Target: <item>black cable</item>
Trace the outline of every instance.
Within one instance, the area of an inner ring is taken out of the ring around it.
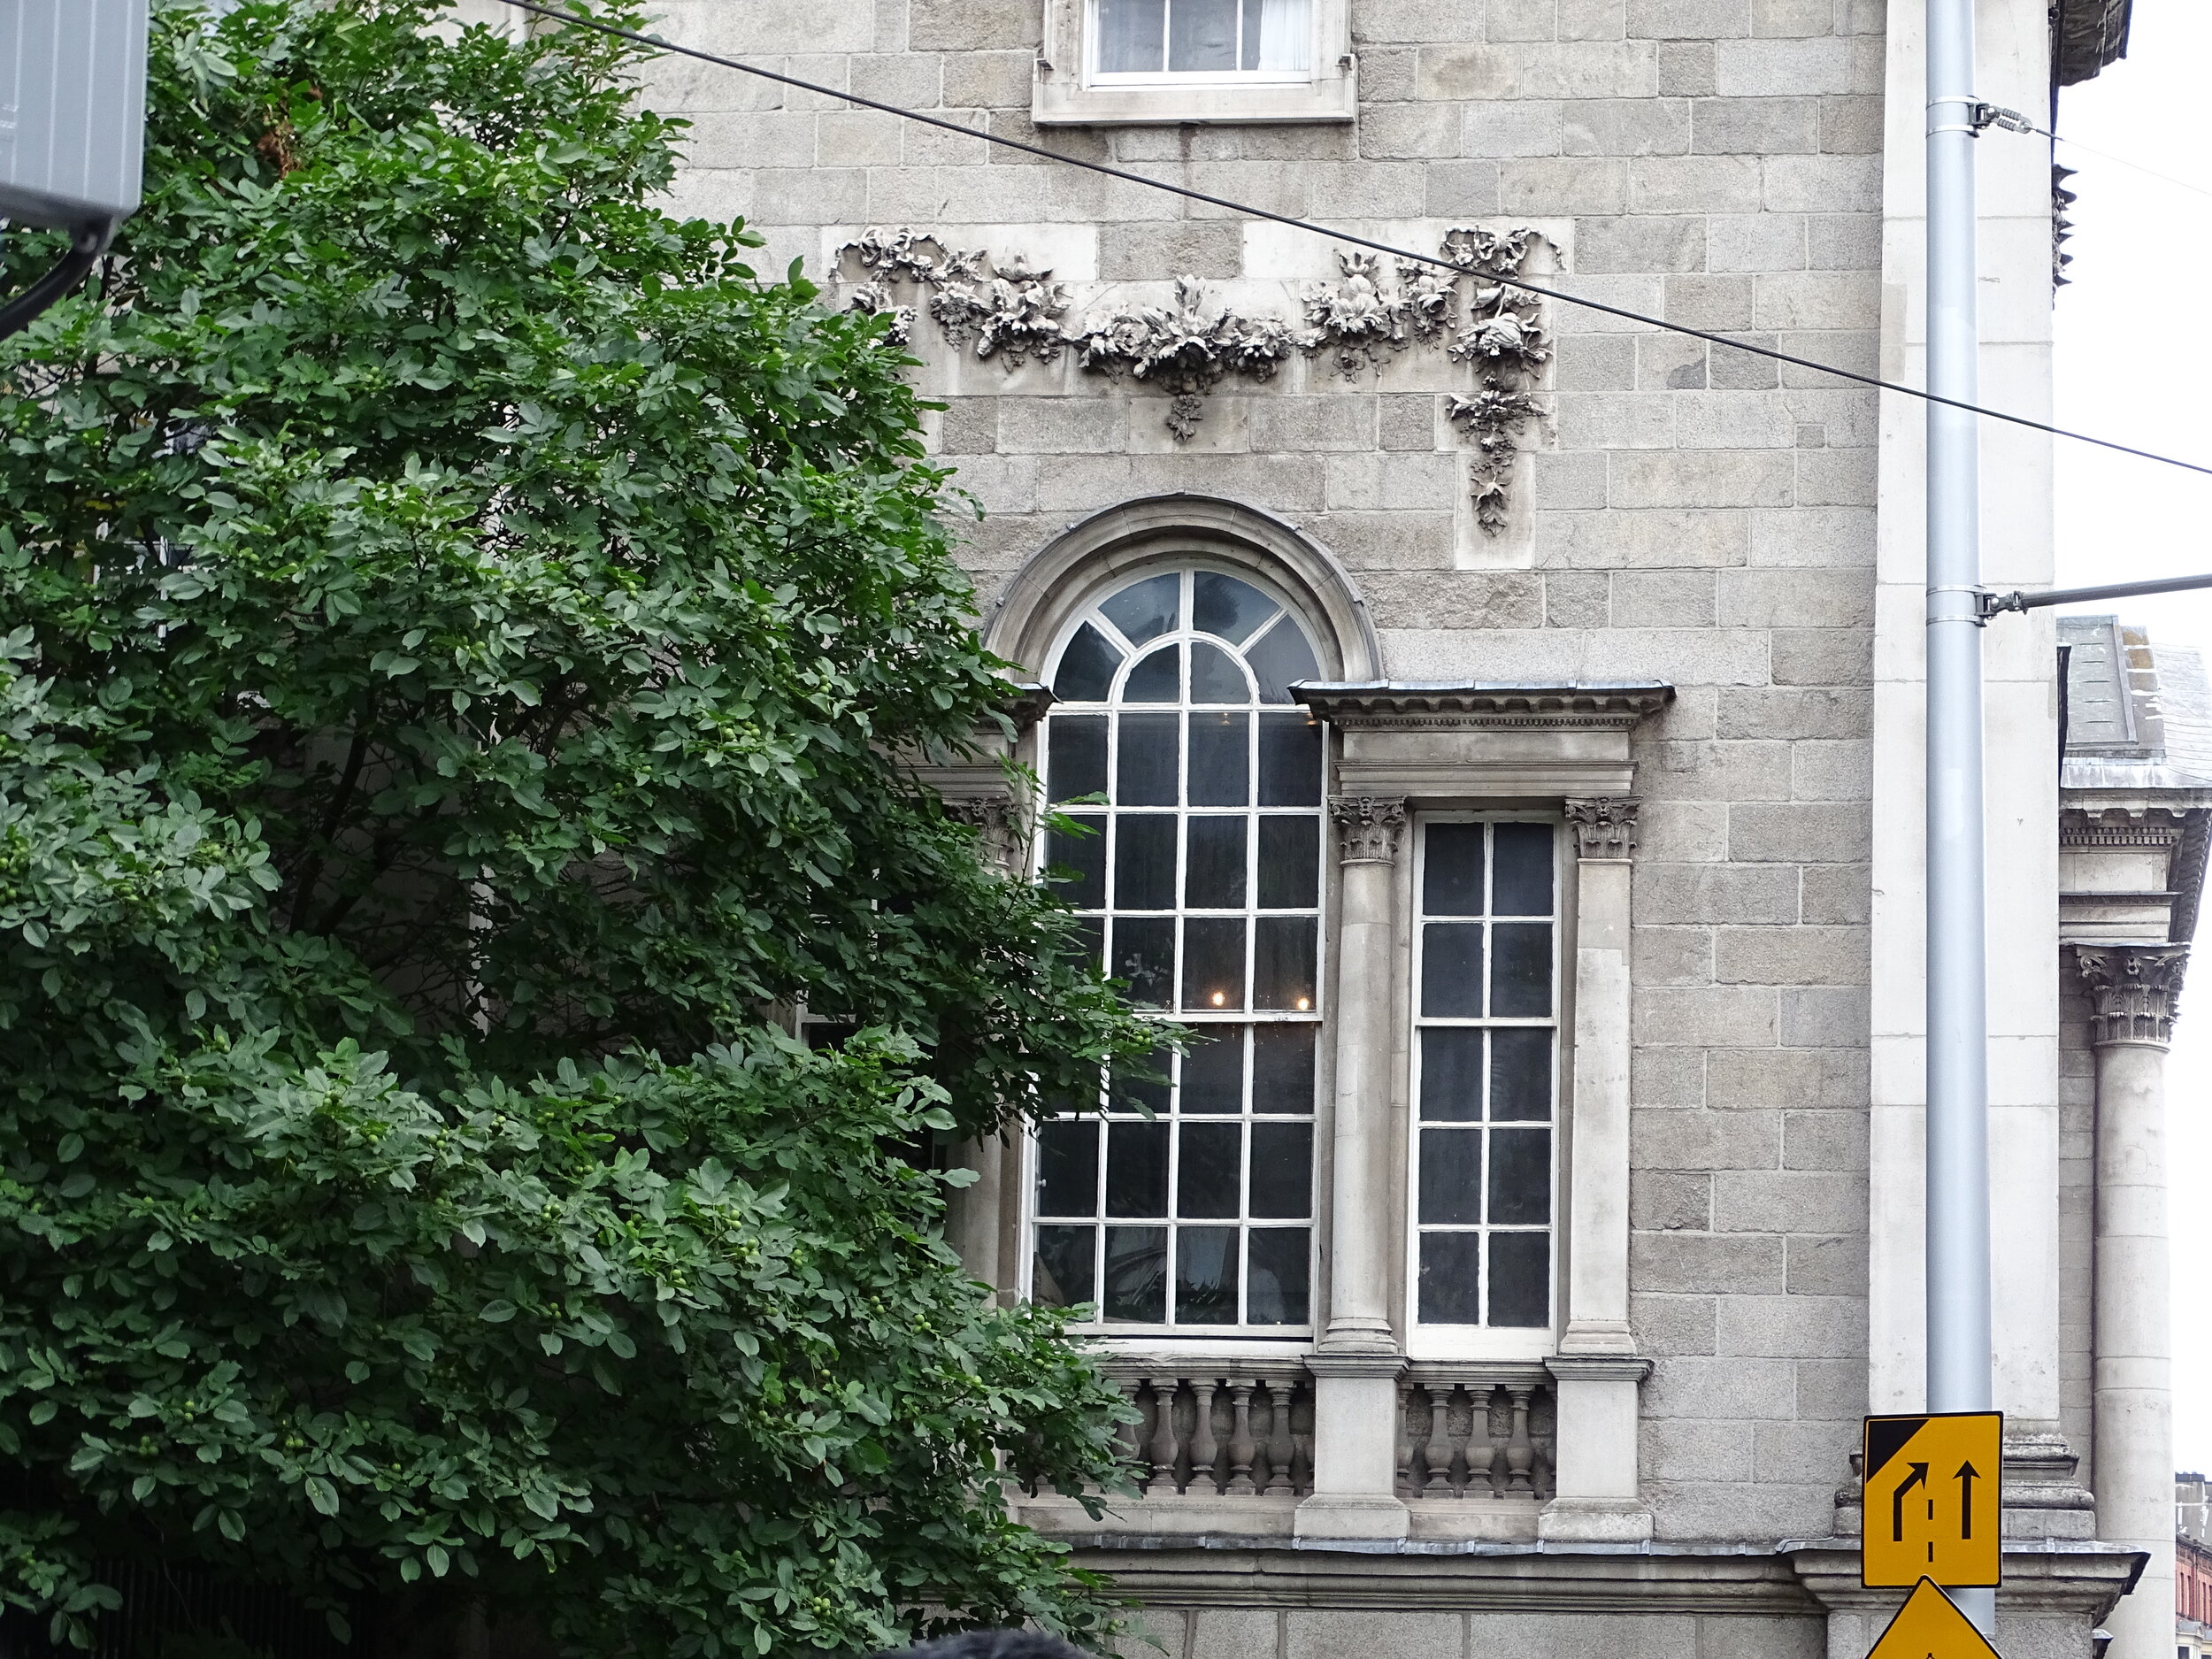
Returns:
[[[28,326],[45,310],[76,286],[91,269],[113,236],[119,221],[102,219],[84,222],[73,229],[71,247],[59,262],[15,299],[0,307],[0,340],[5,339]]]
[[[1469,274],[1468,268],[1437,256],[1424,254],[1028,142],[667,41],[531,0],[501,0],[516,9],[892,115],[1233,211],[1460,274]],[[2056,436],[2212,477],[2212,465],[2190,462],[1933,393],[1658,318],[1510,276],[1483,273],[1485,279],[1544,297],[1883,390],[1887,390]]]

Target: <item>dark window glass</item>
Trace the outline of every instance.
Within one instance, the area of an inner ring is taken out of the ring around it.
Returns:
[[[1180,701],[1182,649],[1178,644],[1161,647],[1139,662],[1124,682],[1122,701],[1133,703],[1163,703]]]
[[[1311,909],[1318,903],[1319,826],[1317,818],[1303,817],[1263,817],[1258,821],[1258,904],[1261,909]]]
[[[1493,1017],[1544,1017],[1551,1013],[1551,926],[1548,923],[1501,923],[1493,924],[1490,1011]]]
[[[1182,1056],[1179,1111],[1190,1115],[1236,1114],[1241,1110],[1243,1077],[1243,1027],[1226,1029],[1201,1026],[1195,1045]]]
[[[1262,623],[1272,616],[1276,609],[1274,603],[1248,584],[1233,577],[1213,572],[1198,572],[1193,578],[1193,627],[1240,645]]]
[[[1167,1211],[1169,1124],[1164,1120],[1147,1122],[1111,1122],[1107,1125],[1107,1176],[1105,1185],[1105,1214],[1114,1217],[1164,1217]]]
[[[1259,803],[1263,806],[1310,806],[1320,803],[1323,764],[1321,726],[1302,715],[1262,715],[1259,751]]]
[[[1202,1226],[1177,1230],[1177,1278],[1175,1317],[1179,1323],[1206,1325],[1233,1325],[1238,1322],[1239,1276],[1238,1228]]]
[[[855,1022],[810,1019],[804,1024],[803,1039],[807,1048],[817,1050],[833,1050],[839,1048],[858,1031],[859,1027]]]
[[[1033,1300],[1047,1306],[1072,1306],[1094,1301],[1094,1286],[1096,1231],[1093,1226],[1046,1225],[1038,1227],[1033,1276]]]
[[[1309,917],[1262,917],[1256,921],[1254,1006],[1261,1009],[1306,1011],[1313,1008],[1317,989],[1317,934],[1318,919]]]
[[[1110,1321],[1162,1323],[1166,1317],[1166,1272],[1167,1230],[1163,1227],[1114,1227],[1105,1228],[1103,1317]]]
[[[1423,1323],[1472,1325],[1479,1323],[1479,1258],[1481,1234],[1441,1233],[1424,1234],[1420,1239],[1417,1281],[1418,1316]]]
[[[1179,718],[1172,714],[1125,714],[1119,717],[1119,748],[1117,767],[1115,803],[1122,806],[1176,805],[1179,798]]]
[[[1247,703],[1252,700],[1251,692],[1243,672],[1225,652],[1209,643],[1199,641],[1193,644],[1191,657],[1190,701],[1194,703]]]
[[[1295,681],[1316,680],[1319,674],[1314,654],[1298,626],[1286,616],[1271,626],[1247,653],[1247,660],[1258,683],[1259,699],[1263,703],[1286,704],[1293,701],[1287,687]]]
[[[1239,0],[1175,0],[1170,10],[1169,35],[1169,69],[1177,72],[1214,72],[1233,70],[1237,66],[1236,35]]]
[[[1548,1120],[1551,1115],[1553,1033],[1548,1029],[1502,1029],[1491,1033],[1490,1116],[1494,1120]]]
[[[1434,1027],[1420,1032],[1421,1056],[1420,1118],[1432,1121],[1474,1121],[1481,1118],[1483,1031],[1466,1027]]]
[[[1056,698],[1064,702],[1104,702],[1110,695],[1113,675],[1123,659],[1123,654],[1094,626],[1087,622],[1079,628],[1064,653],[1052,688]]]
[[[1252,1231],[1248,1235],[1249,1272],[1246,1317],[1251,1325],[1305,1325],[1310,1319],[1310,1232],[1302,1228],[1269,1228]]]
[[[1102,918],[1077,918],[1074,929],[1073,946],[1094,969],[1103,971],[1105,924]]]
[[[1185,922],[1182,1007],[1192,1010],[1240,1009],[1245,1008],[1245,922],[1240,918],[1194,918]]]
[[[1479,916],[1483,913],[1482,889],[1484,826],[1479,824],[1438,823],[1426,826],[1424,863],[1423,910],[1431,916]]]
[[[1247,818],[1240,817],[1194,817],[1186,820],[1187,839],[1184,904],[1194,909],[1241,909],[1245,903],[1247,887]]]
[[[1263,1122],[1253,1125],[1252,1136],[1249,1215],[1256,1218],[1304,1218],[1311,1215],[1312,1194],[1311,1158],[1313,1129],[1310,1123]]]
[[[1494,1327],[1539,1327],[1549,1325],[1549,1237],[1546,1233],[1504,1233],[1489,1234],[1490,1300],[1488,1324]]]
[[[1253,1111],[1259,1113],[1309,1114],[1314,1110],[1316,1032],[1311,1025],[1259,1025],[1253,1027]]]
[[[1494,1225],[1542,1225],[1550,1221],[1550,1130],[1533,1128],[1495,1128],[1491,1134],[1488,1191],[1488,1221]]]
[[[1113,928],[1113,977],[1128,982],[1130,1001],[1141,1007],[1165,1007],[1170,1003],[1174,982],[1173,971],[1175,924],[1173,918],[1117,918]]]
[[[1552,913],[1554,878],[1553,829],[1549,825],[1502,824],[1494,826],[1494,867],[1492,912],[1502,916],[1548,916]]]
[[[1180,575],[1170,573],[1137,582],[1112,595],[1100,605],[1101,611],[1135,645],[1141,646],[1177,626],[1180,603]]]
[[[1159,1115],[1168,1112],[1170,1095],[1169,1069],[1173,1057],[1168,1049],[1157,1048],[1146,1060],[1130,1067],[1118,1068],[1113,1074],[1110,1109],[1116,1111],[1147,1110]]]
[[[1424,927],[1421,1002],[1421,1014],[1425,1017],[1476,1017],[1481,1015],[1482,929],[1479,924],[1428,924]]]
[[[1419,1223],[1425,1225],[1473,1225],[1480,1222],[1482,1133],[1479,1128],[1425,1128],[1420,1132]]]
[[[1190,716],[1190,750],[1188,802],[1190,805],[1241,807],[1250,803],[1249,716],[1239,714],[1194,713]]]
[[[1094,1119],[1047,1123],[1039,1132],[1039,1214],[1089,1217],[1096,1214],[1099,1123]]]
[[[1107,731],[1105,716],[1062,716],[1048,722],[1048,791],[1054,803],[1104,793],[1107,786]]]
[[[1234,1218],[1238,1216],[1243,1126],[1236,1122],[1187,1123],[1179,1126],[1176,1213],[1179,1217]]]
[[[1064,869],[1069,875],[1053,881],[1054,889],[1071,904],[1080,909],[1103,908],[1106,845],[1102,816],[1071,815],[1073,830],[1053,827],[1047,836],[1047,865]]]
[[[1172,909],[1175,902],[1177,818],[1171,815],[1123,815],[1116,826],[1114,906],[1117,910],[1162,910]]]

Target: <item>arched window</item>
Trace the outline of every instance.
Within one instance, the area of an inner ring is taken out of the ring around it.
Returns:
[[[1101,1325],[1115,1328],[1248,1327],[1282,1335],[1310,1325],[1315,1056],[1320,1003],[1324,757],[1321,727],[1289,695],[1292,683],[1317,676],[1317,650],[1299,615],[1253,577],[1194,564],[1151,570],[1107,591],[1070,620],[1047,668],[1056,701],[1044,723],[1044,773],[1049,802],[1074,825],[1043,838],[1060,889],[1087,918],[1102,959],[1136,1002],[1202,1027],[1207,1039],[1184,1056],[1157,1056],[1155,1079],[1114,1079],[1103,1114],[1070,1115],[1039,1133],[1031,1294],[1041,1302],[1097,1304]]]

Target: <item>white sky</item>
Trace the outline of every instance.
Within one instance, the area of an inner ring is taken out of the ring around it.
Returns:
[[[2212,330],[2206,311],[2212,288],[2212,194],[2201,194],[2062,143],[2059,159],[2078,169],[2070,279],[2057,299],[2057,424],[2212,465]],[[2205,1226],[2212,1216],[2212,936],[2199,929],[2208,955],[2193,964],[2169,1070],[2173,1280],[2175,1456],[2180,1469],[2212,1469],[2212,1296]],[[2212,121],[2208,121],[2205,70],[2212,62],[2212,8],[2200,0],[2135,0],[2129,56],[2092,81],[2062,92],[2056,132],[2212,191]],[[2212,570],[2212,480],[2060,441],[2055,448],[2059,583],[2078,585]],[[2148,625],[2154,637],[2212,651],[2212,593],[2154,596],[2097,607]],[[1982,142],[2036,141],[1989,134]]]

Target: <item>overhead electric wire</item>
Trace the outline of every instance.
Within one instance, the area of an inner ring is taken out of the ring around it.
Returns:
[[[629,29],[534,0],[500,0],[503,4],[545,19],[733,70],[792,88],[932,127],[1237,213],[1459,274],[1471,274],[1531,294],[1808,370],[2210,477],[2212,465],[2192,462],[1970,403],[1666,319],[1514,276],[1470,271],[1466,265],[1297,218],[966,125]]]

